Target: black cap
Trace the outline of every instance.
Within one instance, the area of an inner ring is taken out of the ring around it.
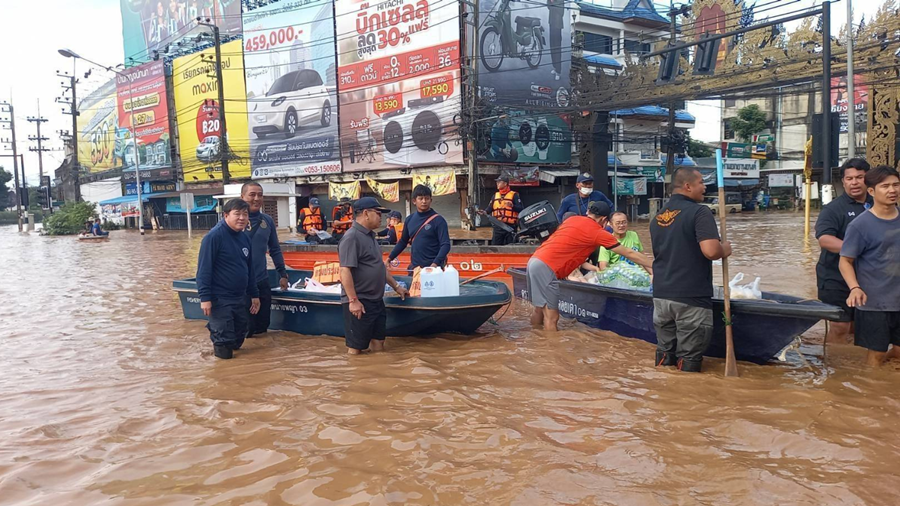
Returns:
[[[389,218],[393,218],[402,219],[402,214],[398,211],[391,211],[388,216]]]
[[[358,213],[365,210],[369,209],[373,209],[379,212],[384,213],[390,212],[390,209],[382,207],[376,199],[372,197],[364,197],[359,199],[353,203],[353,209],[355,213]]]
[[[500,174],[496,179],[496,181],[503,181],[509,184],[510,180],[509,176],[505,174]]]
[[[312,207],[319,207],[320,205],[319,199],[315,197],[311,197],[309,200],[309,205]]]
[[[591,174],[589,173],[581,173],[577,178],[576,182],[578,183],[589,182],[593,182],[593,178]]]
[[[588,208],[590,213],[596,216],[599,216],[609,218],[611,211],[610,206],[605,202],[599,201],[589,202]]]

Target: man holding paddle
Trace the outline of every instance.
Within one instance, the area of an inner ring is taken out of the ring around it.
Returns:
[[[675,366],[682,371],[701,372],[702,359],[711,339],[713,327],[713,288],[712,261],[731,256],[731,244],[720,241],[713,213],[706,207],[701,205],[705,191],[705,185],[700,172],[692,168],[679,168],[672,176],[673,195],[657,216],[649,223],[654,256],[653,269],[654,324],[658,341],[655,362],[656,366]]]

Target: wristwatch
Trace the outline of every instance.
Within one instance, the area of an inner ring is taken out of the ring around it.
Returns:
[[[526,156],[531,157],[535,156],[536,146],[534,142],[533,143],[534,138],[531,124],[526,120],[521,123],[518,132],[519,140],[523,147],[523,151]]]
[[[535,141],[538,153],[538,158],[541,160],[546,160],[548,156],[548,151],[551,141],[550,130],[545,116],[541,116],[538,121],[538,124],[535,135]]]

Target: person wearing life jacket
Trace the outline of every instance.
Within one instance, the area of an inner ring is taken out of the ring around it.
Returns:
[[[509,184],[509,177],[506,175],[500,175],[496,180],[497,191],[489,204],[488,208],[492,216],[512,229],[512,233],[496,226],[493,227],[493,233],[491,245],[504,245],[513,244],[517,241],[515,232],[517,228],[519,213],[523,210],[524,206],[518,193],[510,189]]]
[[[391,245],[396,245],[399,237],[402,233],[403,228],[402,215],[399,211],[391,211],[388,216],[388,227],[376,233],[377,238],[387,238],[387,243]]]
[[[347,230],[349,230],[353,223],[354,217],[350,199],[346,197],[342,197],[338,206],[334,207],[332,218],[333,218],[332,225],[332,235],[335,240],[339,240]]]
[[[298,221],[298,228],[301,232],[306,234],[306,242],[319,242],[319,238],[317,232],[327,230],[327,222],[321,211],[319,199],[312,196],[309,200],[309,206],[301,211]]]

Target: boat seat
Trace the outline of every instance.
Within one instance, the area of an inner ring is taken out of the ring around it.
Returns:
[[[518,16],[514,19],[518,30],[519,29],[537,27],[541,25],[541,19],[537,17]]]

